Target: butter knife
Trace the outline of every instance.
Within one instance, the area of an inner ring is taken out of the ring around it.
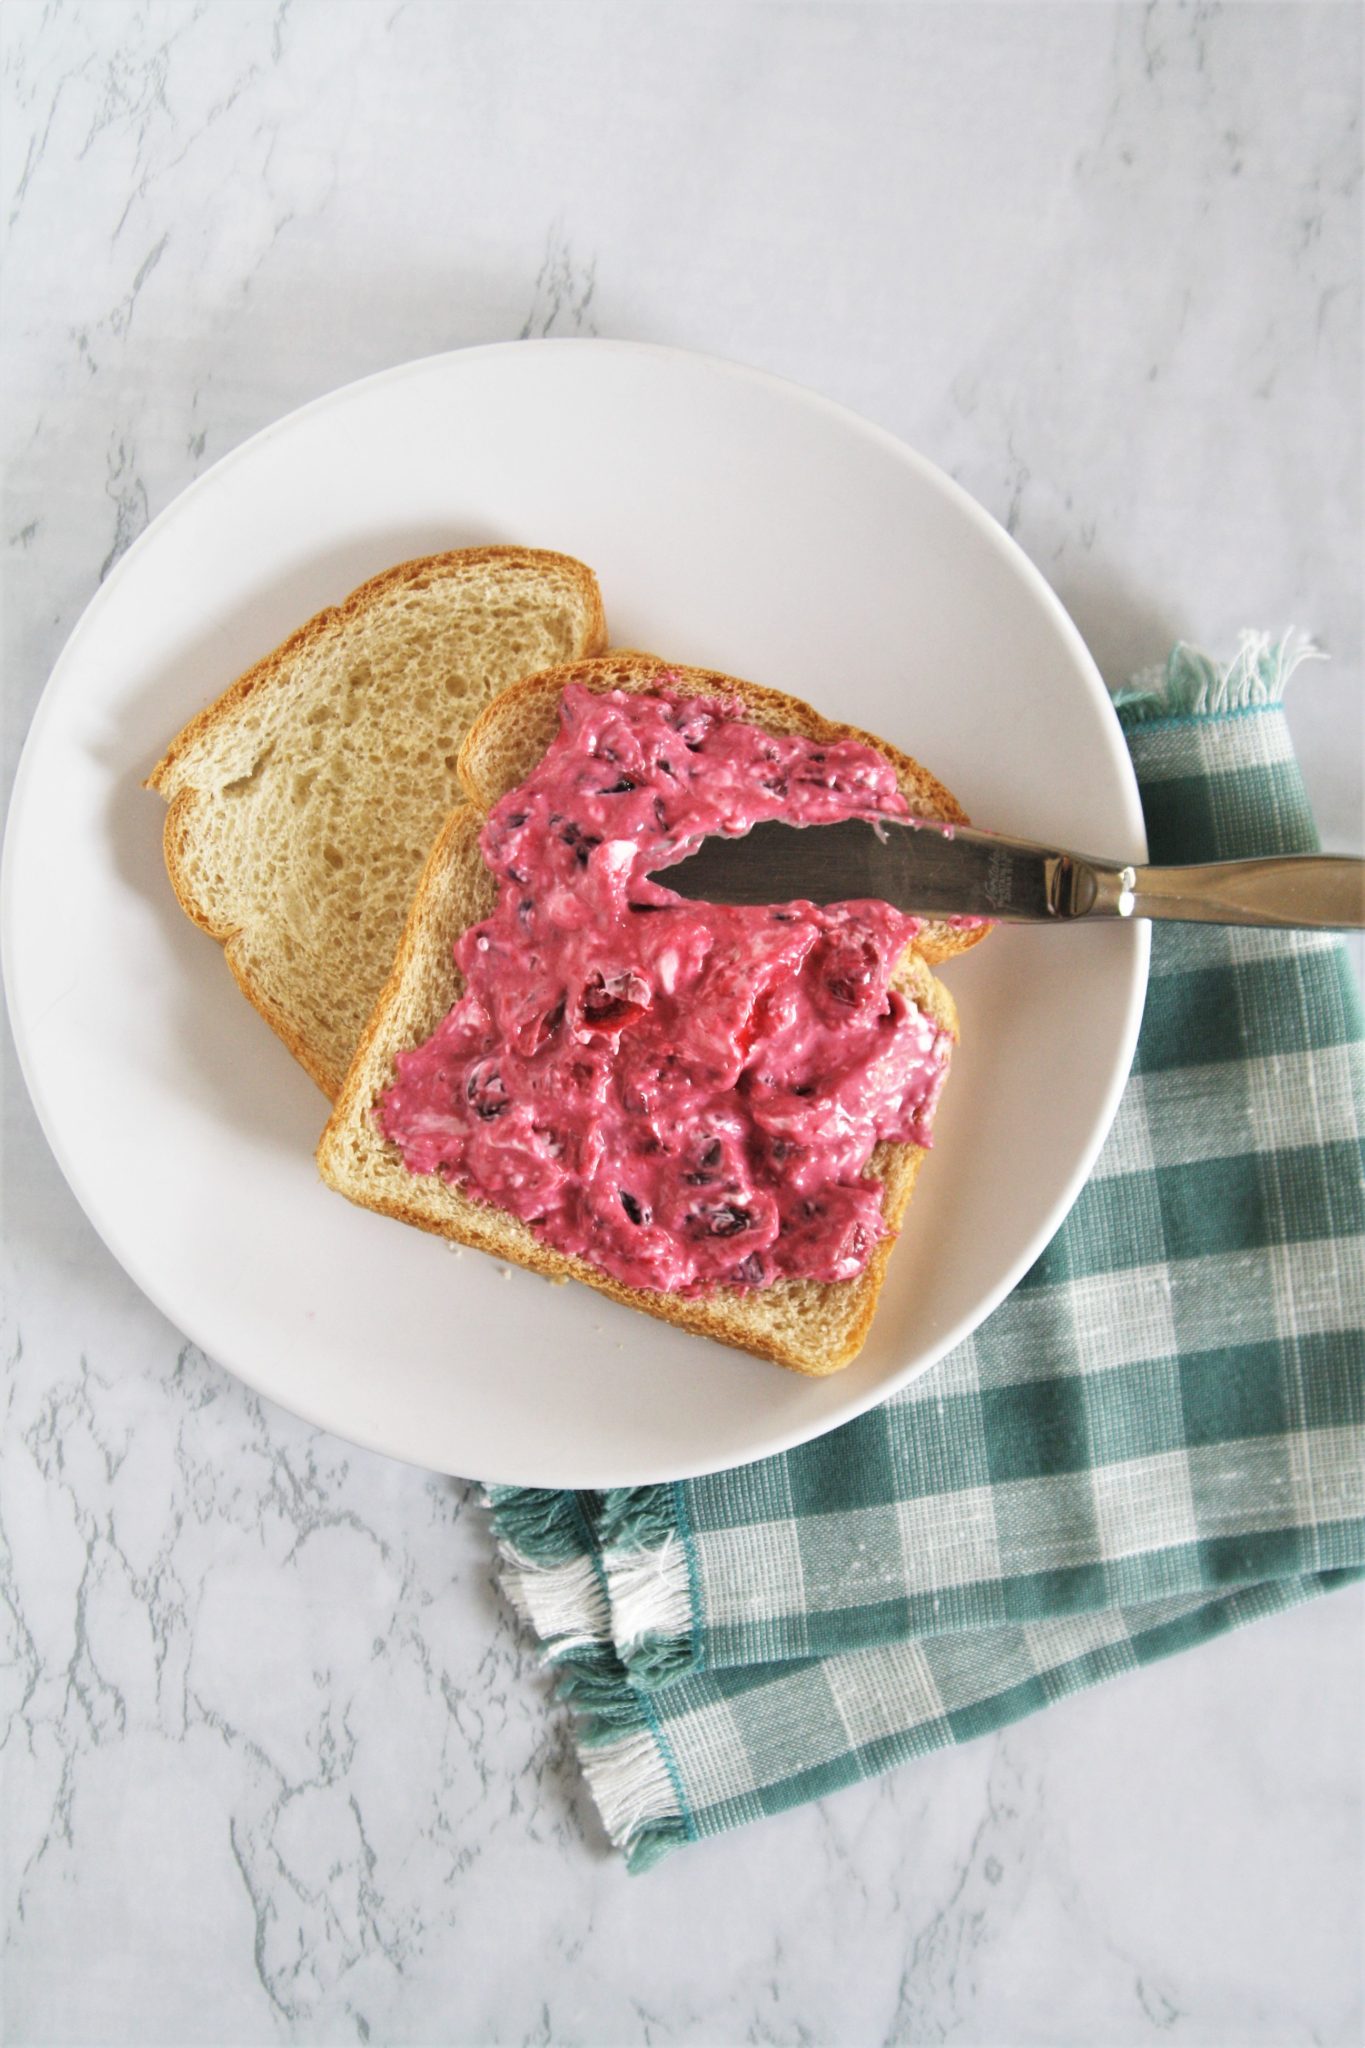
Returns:
[[[655,873],[651,879],[691,901],[756,906],[804,901],[818,904],[879,898],[908,913],[931,917],[962,916],[996,921],[1047,924],[1111,918],[1156,918],[1256,926],[1337,929],[1365,927],[1365,861],[1352,856],[1300,855],[1174,867],[1134,866],[968,828],[886,820],[797,827],[776,821],[760,823],[742,836],[710,836],[692,855]]]

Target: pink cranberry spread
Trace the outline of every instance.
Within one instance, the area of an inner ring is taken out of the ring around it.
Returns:
[[[836,1282],[861,1273],[883,1231],[879,1183],[864,1174],[874,1146],[882,1138],[926,1146],[951,1047],[948,1035],[888,983],[917,922],[878,901],[736,909],[688,903],[648,876],[713,833],[740,834],[766,818],[809,824],[908,812],[890,765],[868,745],[774,736],[744,721],[738,705],[676,696],[664,671],[655,695],[566,690],[559,733],[531,777],[493,808],[480,843],[500,887],[494,914],[462,935],[454,953],[466,990],[430,1040],[397,1059],[397,1079],[378,1107],[380,1126],[413,1172],[434,1173],[526,1221],[545,1242],[634,1287],[696,1295],[721,1285],[753,1289],[790,1276]]]

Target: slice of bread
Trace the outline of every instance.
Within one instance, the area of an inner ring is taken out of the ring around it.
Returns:
[[[747,718],[776,732],[870,740],[895,767],[908,800],[921,815],[966,820],[956,800],[910,758],[871,736],[834,724],[794,698],[712,672],[667,665],[650,656],[619,655],[554,669],[510,687],[471,730],[460,756],[460,776],[469,801],[452,815],[428,857],[391,972],[318,1148],[318,1165],[327,1184],[357,1203],[556,1279],[576,1278],[618,1301],[700,1334],[810,1375],[823,1376],[851,1362],[866,1338],[892,1247],[924,1155],[914,1145],[882,1143],[874,1150],[870,1171],[883,1182],[886,1234],[860,1277],[839,1284],[787,1279],[759,1291],[720,1290],[705,1298],[683,1298],[624,1286],[583,1259],[564,1255],[541,1242],[523,1221],[430,1175],[413,1174],[378,1129],[374,1108],[394,1079],[396,1054],[429,1037],[463,990],[451,957],[458,936],[493,910],[497,884],[483,862],[477,839],[490,805],[524,780],[542,756],[556,728],[558,703],[567,684],[648,692],[664,683],[682,695],[738,698]],[[912,948],[899,963],[893,983],[957,1037],[957,1019],[951,997]],[[957,932],[926,933],[935,948],[958,950],[981,935]]]
[[[457,753],[473,722],[509,683],[549,664],[599,653],[607,642],[602,604],[593,572],[567,556],[519,548],[489,547],[431,556],[397,565],[317,616],[240,678],[176,737],[148,780],[169,802],[163,843],[170,879],[187,914],[221,943],[238,984],[326,1094],[335,1097],[387,975],[424,859],[461,792]]]

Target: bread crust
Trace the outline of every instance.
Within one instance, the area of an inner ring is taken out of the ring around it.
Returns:
[[[570,681],[595,689],[657,690],[665,668],[681,695],[739,699],[749,716],[770,729],[830,741],[853,738],[872,745],[893,763],[907,796],[926,814],[966,822],[956,798],[914,760],[873,735],[826,718],[798,699],[715,672],[661,663],[652,656],[616,654],[551,669],[512,685],[474,723],[461,750],[458,772],[468,800],[451,815],[427,859],[392,968],[317,1148],[318,1167],[327,1184],[362,1206],[559,1281],[573,1278],[624,1306],[808,1375],[820,1377],[851,1363],[867,1337],[893,1247],[925,1155],[917,1146],[882,1142],[875,1149],[868,1170],[882,1180],[885,1232],[862,1275],[845,1282],[781,1281],[754,1294],[726,1288],[692,1299],[627,1286],[585,1260],[555,1251],[518,1218],[439,1179],[410,1173],[375,1124],[374,1107],[393,1079],[395,1053],[418,1041],[400,1028],[423,976],[442,974],[441,988],[425,990],[429,1035],[463,990],[450,953],[460,932],[492,910],[497,886],[482,860],[477,838],[491,804],[525,778],[535,760],[515,769],[519,741],[529,751]],[[947,989],[933,977],[916,941],[898,963],[894,983],[924,1007],[958,1040],[958,1016]],[[809,1304],[804,1343],[764,1324],[762,1304]],[[470,896],[473,914],[454,924],[446,913],[460,891]],[[983,933],[959,935],[974,944]]]

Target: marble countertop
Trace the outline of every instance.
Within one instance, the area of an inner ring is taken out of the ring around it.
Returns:
[[[1361,847],[1361,14],[1341,5],[503,5],[12,1],[0,15],[5,229],[3,655],[7,778],[49,668],[94,588],[151,517],[244,436],[317,393],[402,359],[519,334],[602,334],[672,342],[754,362],[822,390],[906,437],[1000,516],[1055,585],[1111,678],[1160,656],[1178,634],[1224,649],[1242,623],[1308,628],[1332,657],[1296,682],[1290,714],[1327,842]],[[1363,1597],[1343,1594],[1063,1704],[1003,1734],[678,1856],[636,1880],[606,1850],[545,1685],[500,1603],[472,1489],[362,1453],[264,1404],[182,1340],[114,1264],[63,1184],[9,1058],[4,1098],[4,1420],[0,1448],[0,2038],[9,2043],[1309,2043],[1361,2038]]]

